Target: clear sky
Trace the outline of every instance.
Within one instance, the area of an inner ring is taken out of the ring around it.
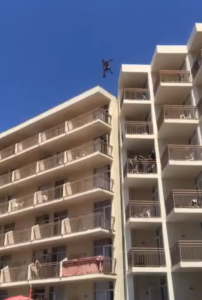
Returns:
[[[117,91],[117,81],[121,64],[145,64],[150,63],[156,45],[185,44],[195,23],[202,23],[202,0],[91,0],[0,0],[0,128],[0,132],[12,127],[93,87],[99,85],[116,95]],[[114,58],[113,66],[114,76],[108,75],[106,79],[102,79],[101,68],[101,58]]]

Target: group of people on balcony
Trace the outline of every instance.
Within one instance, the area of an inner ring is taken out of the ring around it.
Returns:
[[[130,160],[130,173],[154,173],[156,169],[156,155],[154,150],[152,148],[152,150],[148,156],[149,157],[145,157],[139,154],[134,154]]]

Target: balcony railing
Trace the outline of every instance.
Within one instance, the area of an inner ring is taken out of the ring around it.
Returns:
[[[201,50],[198,55],[198,56],[195,61],[193,65],[191,70],[193,78],[195,78],[195,77],[197,74],[199,69],[200,69],[202,62],[202,50]]]
[[[52,139],[65,133],[65,123],[61,123],[63,124],[60,124],[41,133],[41,141],[44,142],[48,140]]]
[[[23,151],[45,142],[58,136],[62,135],[71,131],[78,128],[93,122],[97,120],[100,120],[110,125],[111,125],[111,115],[108,114],[105,110],[101,108],[98,108],[94,110],[73,119],[65,122],[36,135],[16,144],[8,147],[8,148],[0,150],[0,161],[9,157],[15,154],[17,154]]]
[[[54,293],[56,292],[50,293],[37,293],[33,292],[32,295],[32,299],[35,300],[52,300],[50,299],[59,300],[65,300],[66,298],[64,293]]]
[[[46,159],[42,160],[38,162],[38,172],[42,172],[45,171],[58,167],[62,165],[64,165],[65,161],[65,156],[63,151],[62,153],[58,154]]]
[[[54,278],[59,278],[60,276],[60,263],[58,262],[53,263],[53,262],[51,263],[46,263],[37,265],[34,263],[30,265],[30,274],[31,280],[36,280]]]
[[[149,90],[147,89],[129,88],[131,89],[127,88],[129,89],[124,89],[122,94],[121,103],[122,104],[124,100],[124,99],[129,100],[149,100],[150,98],[149,94]]]
[[[177,83],[179,84],[184,83],[188,83],[192,82],[191,75],[189,71],[181,70],[160,70],[157,79],[154,85],[154,93],[155,95],[157,91],[160,83]]]
[[[188,241],[183,240],[179,241],[170,249],[172,265],[178,264],[180,262],[201,262],[202,260],[202,241],[200,240],[192,241]]]
[[[98,108],[81,116],[75,118],[70,121],[67,122],[68,131],[73,130],[88,124],[97,120],[100,120],[110,125],[111,125],[111,117],[104,109]]]
[[[124,168],[124,176],[126,176],[126,174],[148,174],[155,173],[157,172],[156,161],[152,161],[146,160],[139,161],[134,159],[127,159],[127,161]]]
[[[174,70],[161,70],[163,71],[159,71],[159,73],[160,81],[164,83],[190,83],[191,81],[190,72],[188,71],[180,70],[182,71]]]
[[[138,267],[164,267],[165,265],[165,256],[164,249],[160,248],[132,248],[128,254],[128,264],[129,268]]]
[[[109,191],[112,191],[113,187],[113,180],[109,178],[109,174],[107,173],[100,173],[93,176],[91,176],[85,179],[79,180],[71,183],[67,183],[65,186],[66,194],[67,196],[71,196],[73,195],[82,193],[96,189],[101,189]]]
[[[5,241],[5,234],[1,234],[0,237],[0,247],[4,247]]]
[[[9,147],[4,149],[0,150],[0,160],[6,159],[7,158],[15,154],[15,145],[13,145]]]
[[[34,205],[34,194],[30,194],[32,195],[27,195],[23,197],[15,199],[9,201],[10,205],[10,209],[9,212],[15,212],[18,211],[31,207],[35,206]],[[8,210],[4,212],[7,213],[8,211]]]
[[[112,146],[102,141],[94,141],[96,142],[91,142],[73,149],[66,151],[67,162],[70,162],[84,157],[92,154],[96,152],[100,152],[106,155],[111,156],[112,156]]]
[[[34,239],[36,240],[49,238],[62,235],[62,222],[55,222],[46,224],[40,225],[38,225],[34,226]]]
[[[172,190],[166,201],[166,211],[168,215],[174,208],[182,208],[193,209],[202,208],[202,191],[198,190]]]
[[[92,230],[98,228],[100,228],[108,230],[113,230],[114,228],[114,224],[115,218],[110,216],[108,216],[102,213],[94,213],[96,214],[91,214],[74,218],[64,220],[64,232],[67,234],[80,232],[88,230]]]
[[[105,274],[111,274],[111,275],[115,274],[115,269],[116,261],[114,258],[102,256],[93,256],[95,257],[82,258],[65,261],[62,264],[62,276],[65,277],[77,276],[81,275],[98,274],[102,273]]]
[[[161,126],[164,120],[172,119],[173,120],[196,120],[198,119],[198,110],[196,106],[192,106],[190,105],[186,106],[180,105],[167,105],[165,106],[164,106],[162,111],[159,117],[158,122],[158,128],[160,129]]]
[[[137,134],[153,134],[153,127],[151,122],[131,122],[127,121],[125,124],[125,133],[128,134],[134,135]]]
[[[159,218],[160,216],[160,206],[159,202],[155,201],[130,201],[126,209],[126,217],[127,219],[132,218]]]
[[[13,172],[13,181],[17,181],[25,178],[31,176],[35,175],[37,172],[37,162],[34,163],[29,165],[21,168],[14,171]]]
[[[162,167],[165,167],[168,162],[168,160],[181,161],[198,161],[202,160],[202,146],[188,145],[168,145],[168,146],[163,155],[161,159],[162,165]]]
[[[37,145],[38,145],[39,141],[39,137],[40,136],[36,135],[23,141],[16,144],[17,148],[16,150],[18,154],[19,153],[28,149]]]
[[[21,266],[19,267],[7,267],[3,269],[2,283],[7,283],[16,282],[27,281],[28,277],[28,266]]]
[[[20,230],[16,230],[8,232],[7,235],[7,246],[20,244],[23,243],[30,242],[31,240],[31,228],[27,228],[27,229]]]

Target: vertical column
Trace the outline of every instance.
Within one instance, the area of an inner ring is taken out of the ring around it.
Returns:
[[[119,156],[119,142],[118,138],[119,130],[119,115],[118,102],[115,97],[111,97],[111,100],[109,109],[109,113],[112,117],[112,128],[110,136],[110,143],[113,147],[113,161],[111,167],[111,177],[114,181],[114,198],[112,202],[112,215],[115,216],[115,223],[114,227],[115,231],[115,234],[113,242],[113,247],[114,251],[113,256],[116,260],[116,269],[115,271],[117,275],[116,281],[114,285],[114,299],[121,300],[125,299],[125,282],[124,282],[126,274],[125,273],[125,269],[123,259],[124,255],[123,244],[123,232],[124,228],[122,222],[122,217],[121,194],[121,187],[120,176],[121,172]]]
[[[165,257],[167,269],[167,278],[168,288],[169,298],[170,300],[174,300],[174,292],[172,279],[171,262],[170,254],[168,237],[166,219],[166,214],[164,197],[161,170],[161,164],[159,148],[158,141],[158,133],[156,115],[154,102],[153,85],[152,81],[151,72],[148,75],[148,84],[150,93],[151,101],[151,113],[153,128],[155,138],[154,143],[155,143],[156,159],[157,164],[158,180],[158,189],[160,205],[162,220],[162,225],[163,239],[165,251]]]

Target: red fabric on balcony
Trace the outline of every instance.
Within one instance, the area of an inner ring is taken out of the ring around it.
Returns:
[[[90,257],[86,258],[74,259],[69,261],[65,261],[63,264],[62,269],[62,276],[66,277],[70,276],[83,275],[100,273],[104,270],[103,269],[102,263],[104,258],[103,256],[98,256],[94,257]]]

